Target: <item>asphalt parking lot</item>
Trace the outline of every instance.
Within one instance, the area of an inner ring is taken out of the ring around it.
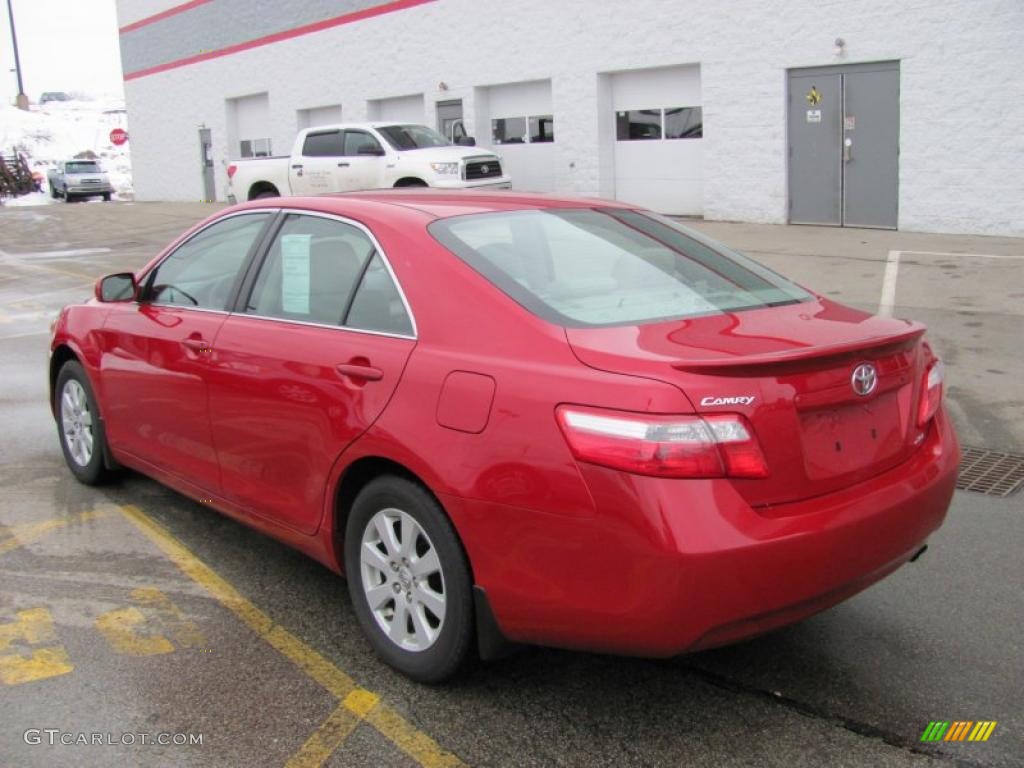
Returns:
[[[138,267],[181,231],[218,207],[204,204],[115,203],[0,210],[0,478],[0,766],[138,765],[519,766],[769,765],[788,766],[1024,766],[1024,536],[1024,492],[1002,499],[957,491],[948,519],[923,558],[842,605],[792,627],[738,645],[664,662],[535,649],[471,669],[444,688],[416,685],[376,660],[357,626],[342,579],[285,547],[136,474],[99,490],[78,485],[65,468],[45,397],[48,326],[62,304],[87,296],[97,275]],[[964,445],[1024,453],[1024,242],[1008,238],[959,237],[876,231],[694,222],[697,227],[820,292],[859,307],[922,319],[947,366],[949,404]],[[998,722],[985,743],[920,742],[925,727],[933,720]],[[102,744],[48,744],[46,728],[65,734],[102,734]],[[142,744],[163,734],[203,743]]]

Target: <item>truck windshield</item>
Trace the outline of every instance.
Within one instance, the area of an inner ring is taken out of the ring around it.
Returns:
[[[87,161],[85,162],[69,162],[65,164],[65,172],[71,174],[94,173],[99,173],[101,170],[96,162]]]
[[[395,149],[400,151],[445,146],[451,143],[443,136],[435,130],[423,125],[392,125],[394,126],[378,127],[378,130]]]

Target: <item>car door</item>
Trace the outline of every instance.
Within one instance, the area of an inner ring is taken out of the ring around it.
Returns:
[[[360,224],[322,215],[292,213],[285,215],[259,267],[243,289],[235,312],[223,324],[216,342],[216,363],[210,379],[210,409],[225,498],[261,516],[307,534],[319,527],[329,474],[340,453],[375,421],[392,395],[416,341],[412,316],[375,239]]]
[[[105,408],[105,425],[110,445],[197,487],[216,493],[219,488],[219,467],[213,447],[208,408],[207,374],[214,357],[213,346],[249,256],[271,217],[271,212],[254,212],[225,217],[200,230],[166,256],[143,279],[138,302],[113,304],[101,331],[100,376]]]
[[[344,156],[341,160],[338,177],[339,191],[350,191],[379,188],[381,183],[385,152],[378,139],[366,130],[346,129],[344,133],[343,152]]]
[[[290,161],[289,176],[291,191],[296,195],[311,195],[342,191],[342,187],[339,181],[340,172],[348,167],[343,152],[344,133],[341,129],[331,128],[308,132],[304,138],[300,157],[292,157]]]

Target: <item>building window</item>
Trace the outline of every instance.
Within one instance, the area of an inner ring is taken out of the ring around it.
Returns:
[[[544,115],[542,116],[533,116],[529,118],[529,141],[532,143],[546,143],[554,141],[553,115]]]
[[[550,143],[554,141],[553,115],[540,115],[527,117],[511,117],[492,120],[492,144]]]
[[[646,109],[640,110],[620,111],[616,113],[617,140],[621,141],[644,140],[657,140],[662,138],[661,127],[662,113],[660,109]]]
[[[666,139],[681,139],[702,138],[702,107],[684,107],[664,108],[664,135]]]
[[[271,156],[271,140],[268,138],[240,140],[240,155],[242,158],[263,157],[267,157]]]
[[[519,144],[526,143],[527,125],[527,121],[525,117],[512,117],[492,120],[492,139],[494,144]]]
[[[667,108],[621,111],[616,111],[616,139],[622,141],[702,138],[702,107],[673,107]]]

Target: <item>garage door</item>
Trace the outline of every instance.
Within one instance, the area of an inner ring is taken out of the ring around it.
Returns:
[[[423,93],[414,95],[374,100],[368,101],[368,115],[371,120],[403,122],[421,124],[425,123],[425,110]]]
[[[613,120],[615,195],[617,199],[669,214],[699,215],[703,213],[703,127],[699,65],[621,72],[612,75],[612,115],[608,117]]]
[[[481,122],[480,132],[490,134],[477,138],[481,143],[488,144],[501,156],[505,171],[511,176],[514,190],[549,192],[554,188],[554,156],[555,126],[552,105],[551,80],[542,80],[486,87],[486,105],[478,105],[478,109],[486,110],[488,119]]]

